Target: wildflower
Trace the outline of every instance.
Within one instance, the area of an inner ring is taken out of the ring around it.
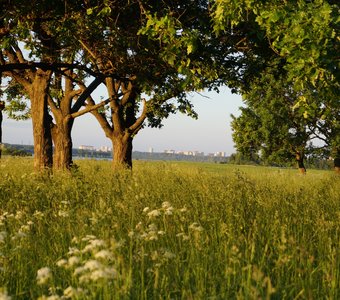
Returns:
[[[67,287],[64,291],[63,294],[65,298],[77,298],[84,292],[83,289],[79,288],[74,288],[71,286]]]
[[[36,280],[37,278],[37,283],[40,285],[47,283],[48,280],[52,278],[52,274],[50,268],[46,267],[43,267],[37,271],[37,275]]]
[[[165,251],[163,255],[164,258],[168,259],[172,259],[176,257],[177,256],[173,253],[169,251]]]
[[[150,225],[149,223],[148,230],[151,231],[157,231],[157,225],[153,223],[151,223]]]
[[[101,279],[111,279],[115,276],[116,272],[113,268],[102,268],[104,269],[99,269],[92,272],[90,276],[90,279],[93,281],[97,281]]]
[[[154,210],[153,210],[147,214],[149,218],[156,217],[160,216],[161,214],[162,213],[158,210],[156,209]]]
[[[75,266],[73,265],[79,264],[80,260],[79,257],[75,256],[70,256],[72,257],[69,257],[68,261],[68,265],[71,266]]]
[[[4,290],[0,289],[0,300],[11,300],[11,298],[8,294],[6,290]]]
[[[96,269],[100,269],[102,266],[102,264],[96,260],[91,260],[87,261],[84,265],[84,268],[91,271]]]
[[[201,226],[196,222],[192,223],[189,227],[189,229],[199,232],[203,231],[203,227]]]
[[[189,240],[189,236],[182,232],[175,235],[178,237],[182,237],[183,242],[184,241]]]
[[[48,296],[42,295],[44,296],[39,297],[38,300],[57,300],[61,299],[60,296],[56,295],[52,295]]]
[[[166,201],[162,203],[162,208],[166,209],[172,206],[171,205],[168,201]]]
[[[5,237],[6,239],[7,233],[5,231],[1,231],[0,234],[0,243],[4,243],[5,241]]]
[[[44,215],[41,211],[36,210],[33,215],[35,218],[39,219],[45,216]]]
[[[67,260],[66,259],[62,259],[58,261],[57,260],[56,265],[59,267],[63,267],[67,265]]]
[[[69,253],[69,255],[78,254],[80,253],[80,250],[78,248],[74,247],[69,247],[68,255]]]
[[[165,231],[158,231],[158,233],[157,231],[158,235],[165,235]]]
[[[64,211],[60,210],[59,212],[58,210],[58,216],[61,217],[68,217],[69,215],[70,214],[66,211]]]
[[[112,253],[107,250],[102,250],[100,251],[95,254],[95,258],[97,259],[101,259],[108,260],[112,259]]]
[[[182,213],[188,212],[187,211],[189,210],[185,207],[182,208],[178,210]]]
[[[17,211],[15,217],[16,221],[17,220],[23,219],[22,218],[24,215],[25,214],[21,211]]]
[[[167,207],[165,211],[165,215],[172,215],[173,213],[174,208],[172,207]]]
[[[88,241],[96,239],[96,236],[92,235],[86,235],[83,239],[82,237],[82,241]]]
[[[84,273],[85,269],[85,267],[81,266],[82,267],[78,267],[75,269],[73,274],[76,276],[80,274]]]
[[[145,207],[143,210],[143,214],[144,213],[148,212],[150,208],[149,207]]]

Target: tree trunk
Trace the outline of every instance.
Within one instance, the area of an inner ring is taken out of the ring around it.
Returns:
[[[33,127],[34,149],[34,166],[35,170],[40,171],[51,168],[53,163],[52,152],[52,140],[51,131],[52,117],[48,114],[47,103],[47,95],[50,77],[50,72],[45,72],[39,69],[38,69],[33,83],[31,87],[30,99],[31,101],[31,114]]]
[[[4,108],[4,102],[2,101],[0,101],[0,158],[1,160],[2,150],[2,124],[3,116],[2,111]]]
[[[337,151],[336,157],[334,159],[334,169],[336,174],[340,175],[340,151]]]
[[[298,166],[299,171],[302,175],[306,175],[306,169],[304,165],[304,155],[300,153],[297,153],[296,155],[296,159]]]
[[[71,132],[73,125],[74,118],[65,118],[62,122],[58,122],[58,124],[53,126],[52,132],[54,145],[53,164],[54,169],[59,170],[66,170],[70,169],[73,163],[72,158],[72,143]]]
[[[113,169],[122,169],[120,168],[128,169],[132,169],[132,150],[133,146],[132,143],[133,139],[131,136],[125,135],[123,136],[116,136],[112,138],[113,152]]]

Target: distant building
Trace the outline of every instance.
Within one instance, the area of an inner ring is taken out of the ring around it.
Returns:
[[[216,157],[226,157],[226,152],[215,152],[214,155]]]
[[[164,150],[164,153],[169,154],[175,154],[176,153],[175,150]]]
[[[155,150],[151,147],[149,147],[149,153],[153,153],[154,151]]]
[[[89,150],[94,151],[95,149],[95,147],[93,146],[85,145],[81,145],[80,147],[79,145],[79,150]]]
[[[101,146],[98,150],[98,151],[103,152],[111,152],[112,150],[113,149],[107,146]]]

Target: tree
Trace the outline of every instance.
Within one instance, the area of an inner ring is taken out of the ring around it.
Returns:
[[[1,159],[2,149],[2,126],[3,116],[2,112],[4,109],[5,108],[4,101],[0,101],[0,157]]]
[[[34,163],[37,170],[52,167],[52,134],[54,142],[54,167],[58,169],[69,168],[72,163],[72,150],[71,131],[74,118],[88,111],[79,112],[85,99],[98,86],[105,76],[98,74],[74,61],[78,47],[64,48],[65,41],[60,40],[60,31],[67,30],[67,26],[63,24],[67,15],[61,2],[52,4],[44,1],[23,4],[17,1],[12,1],[4,4],[4,13],[0,21],[0,33],[2,50],[0,56],[0,66],[3,75],[14,79],[17,83],[16,95],[9,95],[13,97],[21,96],[30,100],[30,114],[32,118],[35,150]],[[73,82],[75,78],[84,78],[84,71],[96,77],[89,87],[75,90]],[[23,43],[29,55],[25,57],[22,48]],[[72,107],[72,101],[76,99],[81,94],[76,103]],[[54,118],[50,116],[48,106],[49,105]],[[13,94],[13,89],[4,91]],[[61,83],[63,77],[66,84]],[[72,71],[77,68],[77,72]],[[96,76],[100,77],[99,81]]]
[[[144,125],[147,118],[149,126],[161,126],[162,119],[177,111],[196,117],[192,105],[185,96],[187,92],[216,88],[227,80],[236,81],[239,74],[236,67],[242,64],[239,49],[235,46],[240,39],[238,35],[224,35],[219,38],[213,38],[211,29],[208,2],[204,1],[128,1],[104,2],[99,4],[89,2],[82,6],[75,6],[70,21],[75,27],[68,31],[73,34],[64,40],[80,42],[83,50],[83,58],[92,68],[104,74],[111,71],[116,72],[120,79],[107,77],[104,82],[106,86],[110,103],[105,109],[93,112],[113,146],[114,166],[123,165],[131,167],[132,142],[134,137]],[[95,105],[94,99],[87,98],[88,107]]]
[[[268,72],[260,79],[254,82],[248,93],[243,95],[247,108],[243,108],[241,116],[234,119],[232,124],[234,141],[238,150],[243,154],[252,145],[256,145],[256,151],[260,152],[262,159],[272,162],[281,162],[285,160],[295,158],[301,173],[305,173],[304,159],[307,151],[308,142],[316,138],[315,131],[318,115],[309,114],[305,108],[310,106],[306,103],[305,107],[297,107],[297,98],[302,98],[306,100],[307,92],[303,95],[294,91],[294,90],[287,82],[285,78],[272,76],[274,75]],[[245,149],[241,146],[246,145]]]

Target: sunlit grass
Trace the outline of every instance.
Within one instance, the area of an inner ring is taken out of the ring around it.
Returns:
[[[338,299],[340,295],[340,178],[327,171],[309,171],[306,177],[299,175],[296,170],[211,164],[200,164],[136,161],[133,172],[112,173],[110,162],[78,161],[79,169],[70,174],[61,173],[41,175],[34,174],[31,159],[5,159],[0,164],[0,299],[36,299],[145,299],[295,299]]]

